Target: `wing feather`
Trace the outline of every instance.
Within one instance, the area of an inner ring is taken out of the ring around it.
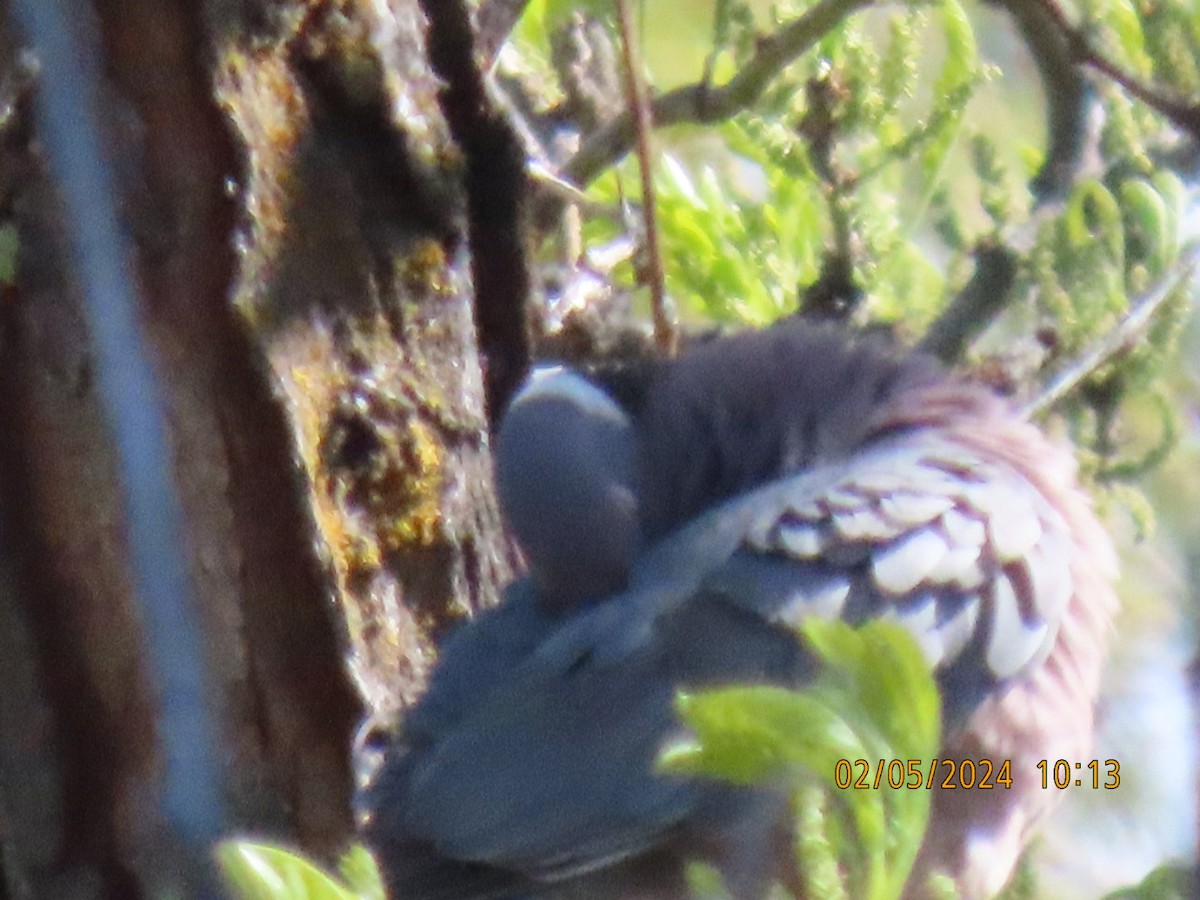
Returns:
[[[936,667],[951,665],[965,653],[976,652],[992,682],[1003,682],[1038,664],[1049,650],[1073,590],[1069,531],[1054,507],[1015,469],[932,431],[909,433],[835,465],[787,478],[709,513],[675,539],[686,543],[690,529],[702,530],[708,516],[723,516],[740,504],[755,508],[754,521],[727,560],[713,565],[704,583],[757,610],[770,620],[793,624],[810,615],[839,615],[854,621],[876,614],[895,619],[911,629]]]

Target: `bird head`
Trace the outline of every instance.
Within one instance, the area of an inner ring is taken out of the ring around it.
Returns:
[[[496,474],[500,506],[527,559],[532,580],[543,600],[553,606],[610,594],[623,586],[642,542],[637,487],[637,447],[633,419],[606,392],[580,374],[556,366],[537,369],[505,413],[498,435]]]

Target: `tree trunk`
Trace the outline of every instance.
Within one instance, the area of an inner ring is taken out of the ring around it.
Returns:
[[[164,389],[175,480],[184,512],[189,570],[200,607],[212,710],[220,727],[227,828],[292,841],[317,854],[337,852],[352,835],[349,747],[360,716],[400,711],[420,690],[444,627],[492,601],[511,570],[491,487],[487,408],[501,404],[524,368],[524,286],[517,213],[522,161],[505,127],[489,114],[476,64],[465,0],[362,3],[284,0],[76,0],[76,25],[90,34],[105,73],[102,116],[121,195],[122,222],[134,242],[140,318]],[[11,112],[0,125],[0,240],[16,235],[18,262],[0,301],[0,897],[150,897],[182,886],[157,801],[164,762],[155,719],[166,698],[151,676],[132,580],[115,446],[93,385],[93,360],[63,228],[63,201],[46,173],[30,111],[38,89],[4,11],[0,86]]]

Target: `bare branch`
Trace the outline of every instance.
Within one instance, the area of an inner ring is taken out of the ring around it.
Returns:
[[[1043,165],[1031,183],[1031,189],[1041,201],[1064,195],[1087,156],[1089,145],[1088,115],[1090,90],[1087,80],[1076,65],[1067,39],[1055,26],[1048,11],[1035,0],[989,0],[992,4],[1002,7],[1010,14],[1037,67],[1046,99],[1047,150]]]
[[[807,141],[810,162],[821,183],[820,187],[829,215],[832,233],[832,245],[826,248],[819,276],[816,281],[805,288],[800,297],[800,314],[842,320],[848,319],[862,300],[863,292],[854,280],[854,268],[857,244],[851,213],[850,195],[858,176],[840,166],[834,153],[839,123],[836,114],[835,90],[828,77],[811,78],[806,86],[807,111],[797,127],[797,133]]]
[[[656,345],[668,355],[673,356],[678,349],[678,332],[666,308],[665,280],[660,248],[657,221],[657,208],[650,143],[653,121],[641,67],[628,0],[617,0],[618,17],[622,43],[628,100],[635,117],[636,146],[641,180],[642,210],[644,224],[647,258],[647,279],[651,293],[651,305]]]
[[[720,87],[714,87],[702,81],[675,89],[655,99],[650,106],[653,119],[660,127],[683,123],[712,123],[726,119],[752,106],[761,96],[770,81],[841,21],[856,11],[870,5],[874,0],[822,0],[804,14],[773,34],[760,40],[754,56],[728,83]],[[627,112],[597,131],[565,168],[563,175],[578,184],[585,185],[629,151],[635,144],[634,112]]]
[[[1087,66],[1101,73],[1119,85],[1132,96],[1161,114],[1194,139],[1200,142],[1200,102],[1179,97],[1144,82],[1102,53],[1092,44],[1083,28],[1072,24],[1057,0],[995,0],[1010,10],[1020,20],[1035,17],[1053,29],[1063,43],[1073,63]],[[1052,79],[1043,70],[1043,75],[1049,86]],[[1028,41],[1031,34],[1030,29],[1023,29]]]
[[[975,249],[975,273],[968,283],[927,330],[918,348],[947,362],[957,361],[970,343],[1008,304],[1016,269],[1016,254],[1007,247],[996,244],[984,244]]]
[[[1024,407],[1022,411],[1027,418],[1035,418],[1045,413],[1104,365],[1128,349],[1133,342],[1140,337],[1175,291],[1191,279],[1200,261],[1200,244],[1195,244],[1183,253],[1176,267],[1151,288],[1135,299],[1125,318],[1090,351],[1052,379],[1040,394]]]
[[[1172,123],[1195,139],[1200,141],[1200,102],[1190,102],[1148,85],[1110,60],[1091,45],[1082,29],[1072,26],[1056,0],[1038,0],[1067,40],[1076,60],[1101,72],[1120,85],[1130,94],[1168,118]]]

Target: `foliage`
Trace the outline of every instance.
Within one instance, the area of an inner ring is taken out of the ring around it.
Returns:
[[[1000,245],[1013,256],[1015,271],[992,326],[966,355],[1007,388],[1030,393],[1079,358],[1128,313],[1132,298],[1174,273],[1186,242],[1182,216],[1196,195],[1183,178],[1192,175],[1178,151],[1179,135],[1158,110],[1110,79],[1096,77],[1078,101],[1078,122],[1046,118],[1027,78],[1001,77],[997,59],[1012,67],[1023,36],[1010,16],[959,0],[912,0],[906,5],[871,8],[843,20],[780,71],[758,98],[731,118],[658,132],[657,207],[667,288],[686,321],[766,324],[799,308],[842,260],[849,266],[849,281],[833,283],[860,323],[885,321],[914,341],[951,303],[971,277],[977,250]],[[1122,503],[1145,528],[1148,506],[1131,485],[1163,456],[1179,432],[1177,404],[1156,401],[1154,385],[1174,355],[1188,305],[1182,288],[1162,310],[1137,346],[1113,356],[1058,406],[1083,450],[1086,472],[1116,487]],[[1084,40],[1126,74],[1164,94],[1184,98],[1200,95],[1200,26],[1187,0],[1140,6],[1131,0],[1087,0],[1069,11]],[[754,62],[765,35],[784,29],[813,7],[809,2],[716,1],[705,73],[695,80],[717,91]],[[596,205],[581,226],[586,247],[608,242],[630,227],[604,211],[627,201],[623,191],[637,182],[631,157],[603,172],[587,189]],[[605,21],[611,4],[534,0],[519,30],[525,60],[544,55],[556,28],[581,10]],[[618,286],[633,290],[646,269],[636,256],[633,265],[617,272]],[[670,22],[661,0],[643,0],[644,21]],[[1162,416],[1149,433],[1138,425],[1148,404]],[[1074,157],[1060,158],[1059,144],[1075,147]],[[1049,137],[1064,130],[1078,132],[1057,143]],[[1044,80],[1044,94],[1066,89]]]
[[[1193,866],[1175,865],[1164,865],[1150,872],[1138,885],[1122,889],[1107,895],[1106,900],[1184,900],[1197,896],[1196,871]]]
[[[217,861],[233,895],[240,900],[383,900],[385,894],[377,868],[369,852],[361,846],[355,846],[344,855],[339,864],[340,880],[322,870],[318,865],[300,853],[279,847],[240,840],[230,840],[221,844],[216,851]]]
[[[743,784],[783,781],[790,792],[799,832],[797,852],[811,896],[880,899],[899,897],[919,848],[929,810],[931,791],[888,787],[886,772],[880,784],[861,789],[844,786],[859,771],[851,765],[854,760],[931,760],[937,753],[941,716],[937,690],[926,660],[914,639],[900,626],[879,620],[856,629],[840,621],[813,620],[806,622],[801,632],[822,663],[819,677],[801,692],[770,686],[739,686],[680,696],[676,706],[693,736],[667,749],[662,763],[668,770],[713,776]]]
[[[979,62],[969,21],[959,4],[951,0],[935,13],[920,6],[891,15],[881,41],[855,21],[824,36],[820,53],[804,56],[791,65],[757,104],[715,130],[727,153],[707,153],[691,167],[668,152],[658,182],[660,222],[669,284],[686,312],[715,320],[765,324],[796,309],[799,291],[816,280],[830,242],[861,245],[858,274],[876,317],[926,324],[945,294],[944,277],[921,247],[923,215],[944,175],[945,158],[960,134],[966,103],[990,70]],[[618,181],[630,182],[631,160],[598,181],[591,190],[596,199],[610,203],[618,198]],[[917,64],[920,45],[945,37],[945,55],[933,82]],[[743,62],[753,43],[733,40],[723,58]],[[601,220],[591,223],[596,239],[611,234],[611,224]],[[924,114],[917,109],[917,92],[936,98]],[[727,4],[742,12],[739,22],[751,17],[747,7]]]

